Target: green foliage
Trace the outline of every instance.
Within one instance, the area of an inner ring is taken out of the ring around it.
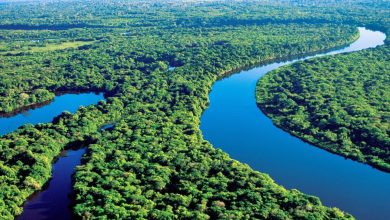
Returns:
[[[270,73],[259,82],[257,89],[257,100],[261,109],[269,115],[277,125],[300,137],[325,149],[359,161],[368,163],[383,170],[390,171],[390,163],[389,112],[390,92],[389,85],[390,61],[388,55],[390,51],[388,45],[377,49],[342,55],[313,59],[295,64]]]
[[[277,125],[297,136],[327,150],[361,162],[367,163],[381,170],[390,171],[389,105],[390,99],[389,81],[390,65],[389,55],[390,49],[387,37],[385,45],[377,48],[349,54],[344,54],[331,57],[317,58],[291,65],[272,72],[268,74],[260,80],[257,86],[257,102],[259,106],[273,121]],[[390,13],[386,2],[375,2],[376,15],[368,18],[363,18],[359,15],[352,18],[353,22],[361,22],[365,25],[385,32],[388,37],[390,34],[390,19],[386,14]]]
[[[311,197],[294,190],[290,191],[278,186],[265,174],[253,171],[247,166],[235,161],[203,140],[199,127],[200,115],[207,105],[209,91],[214,81],[242,67],[281,58],[342,46],[356,39],[356,29],[347,22],[353,12],[359,18],[359,7],[354,11],[342,10],[336,16],[332,9],[283,6],[257,3],[240,4],[234,3],[203,3],[188,8],[190,3],[162,4],[93,1],[88,3],[73,1],[41,4],[3,4],[0,13],[0,40],[2,44],[16,45],[16,41],[22,41],[21,46],[39,38],[40,42],[97,41],[90,45],[60,50],[47,50],[0,55],[0,112],[11,112],[19,108],[51,99],[56,92],[71,91],[104,91],[108,97],[107,102],[81,109],[75,114],[63,113],[51,123],[34,126],[25,126],[10,134],[3,136],[0,141],[0,218],[10,219],[21,212],[21,206],[28,196],[40,189],[50,176],[51,163],[63,149],[83,145],[88,147],[88,152],[74,177],[76,198],[75,214],[86,219],[103,218],[109,219],[128,218],[170,219],[174,218],[269,219],[341,219],[353,218],[337,209],[324,207],[317,198]],[[102,125],[114,122],[115,128],[104,131],[98,131]],[[303,116],[295,121],[305,124],[306,120]],[[285,107],[294,106],[294,102],[288,101]],[[174,70],[168,71],[168,66],[175,66]],[[289,98],[281,94],[280,99]]]

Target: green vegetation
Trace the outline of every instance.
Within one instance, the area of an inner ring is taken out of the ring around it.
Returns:
[[[0,54],[5,55],[14,55],[19,54],[25,52],[32,52],[30,53],[39,52],[45,52],[55,50],[62,50],[72,48],[76,48],[93,43],[94,42],[82,41],[73,41],[69,42],[53,43],[42,43],[34,41],[30,43],[25,45],[21,44],[16,44],[15,46],[14,44],[12,48],[9,48],[10,44],[6,44],[0,45],[0,51],[4,51],[5,52],[0,52]]]
[[[295,190],[286,190],[276,184],[266,175],[252,170],[247,166],[231,159],[227,155],[203,140],[199,127],[199,117],[206,107],[211,86],[215,80],[241,67],[260,63],[275,59],[337,47],[355,40],[357,32],[353,22],[348,20],[351,12],[340,9],[340,13],[335,15],[326,8],[309,8],[304,6],[274,5],[252,2],[244,5],[237,3],[192,3],[158,4],[118,2],[114,3],[73,1],[41,4],[37,3],[10,3],[0,4],[0,40],[2,45],[35,39],[54,39],[59,42],[87,40],[97,41],[92,44],[60,50],[43,50],[32,53],[0,54],[0,112],[11,112],[25,106],[51,99],[56,91],[103,91],[108,95],[107,101],[80,110],[75,114],[63,113],[51,123],[34,126],[28,125],[0,138],[0,219],[11,219],[22,211],[21,207],[28,196],[42,187],[50,177],[51,164],[62,149],[84,145],[88,147],[88,151],[74,177],[75,201],[74,213],[86,219],[101,218],[113,219],[126,218],[169,219],[173,218],[270,219],[344,219],[353,217],[337,209],[322,206],[318,198],[305,195]],[[116,123],[115,129],[99,132],[100,126],[112,122]],[[168,66],[176,66],[175,70],[168,72]],[[360,15],[358,8],[353,13]]]
[[[383,46],[370,50],[321,58],[317,58],[293,64],[274,71],[268,74],[260,80],[257,86],[257,102],[259,106],[273,121],[276,125],[293,134],[324,149],[361,162],[367,163],[379,169],[390,172],[390,126],[389,122],[390,112],[390,90],[389,86],[390,60],[390,48],[388,43]],[[384,14],[390,12],[389,7],[385,7],[377,11],[377,17],[366,18],[367,25],[382,30],[390,37],[390,18]]]
[[[389,136],[390,98],[389,77],[390,70],[389,47],[381,49],[315,59],[295,64],[270,73],[259,82],[257,92],[258,103],[263,111],[272,118],[275,124],[304,139],[332,152],[363,162],[368,163],[383,170],[390,171],[390,140]]]

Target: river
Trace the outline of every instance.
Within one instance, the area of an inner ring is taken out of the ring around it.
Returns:
[[[255,91],[257,81],[268,72],[285,65],[301,60],[312,58],[314,56],[309,56],[302,59],[274,63],[239,72],[215,82],[209,95],[210,105],[202,114],[200,127],[205,139],[229,154],[232,158],[247,164],[255,170],[269,174],[277,183],[289,189],[293,188],[308,194],[318,196],[325,205],[339,208],[352,214],[358,219],[365,219],[386,220],[390,219],[390,174],[378,170],[371,167],[328,152],[305,142],[276,127],[269,118],[260,111],[256,104]],[[331,55],[361,50],[378,46],[383,44],[386,37],[382,32],[371,31],[364,28],[359,28],[360,35],[359,39],[346,48],[315,56]]]
[[[274,63],[240,72],[215,83],[210,94],[210,106],[203,114],[201,120],[201,129],[206,139],[216,146],[220,147],[233,158],[250,165],[253,169],[268,173],[278,183],[290,189],[295,188],[305,193],[318,196],[325,205],[338,207],[343,210],[349,212],[359,219],[390,219],[390,175],[363,164],[352,161],[312,146],[292,136],[273,125],[270,119],[265,116],[256,106],[255,89],[257,81],[266,73],[281,66],[298,61],[294,60],[289,62]],[[53,177],[44,190],[36,194],[26,202],[23,214],[17,219],[67,219],[71,218],[69,194],[71,190],[71,176],[75,168],[79,164],[85,149],[64,151],[62,156],[53,165]],[[96,104],[100,100],[104,99],[102,94],[88,93],[84,94],[70,94],[58,96],[49,105],[7,118],[0,118],[0,136],[8,133],[27,123],[35,124],[49,122],[63,111],[75,112],[82,105]],[[377,46],[384,43],[385,34],[360,28],[360,38],[355,42],[346,48],[321,55],[327,55],[355,51]],[[114,125],[107,125],[108,129]]]
[[[6,134],[15,130],[19,127],[26,124],[34,124],[51,122],[54,118],[59,115],[64,111],[68,111],[74,113],[81,105],[86,106],[91,104],[95,104],[101,100],[104,100],[103,92],[98,94],[89,92],[91,93],[82,93],[66,94],[60,95],[55,97],[54,100],[46,105],[20,113],[11,117],[0,117],[0,136]]]
[[[72,174],[74,173],[75,167],[81,163],[81,159],[86,150],[84,147],[76,150],[69,150],[63,151],[59,159],[52,165],[52,177],[47,186],[43,191],[38,192],[28,199],[23,208],[23,213],[16,218],[19,220],[67,220],[73,218],[72,211],[70,207],[71,203],[71,198],[69,197],[72,191]]]
[[[24,219],[28,220],[32,219],[36,220],[51,219],[70,219],[72,216],[72,212],[69,208],[70,202],[69,195],[72,189],[72,181],[71,177],[74,172],[75,167],[80,164],[81,158],[85,151],[84,147],[80,149],[64,151],[57,161],[53,164],[52,171],[52,178],[44,190],[36,193],[25,203],[23,213],[16,218],[20,220]],[[0,136],[6,134],[15,130],[19,127],[25,124],[33,124],[51,122],[53,119],[64,111],[68,111],[74,113],[81,106],[85,106],[95,104],[104,99],[103,93],[79,93],[77,94],[67,94],[56,96],[53,101],[43,106],[9,117],[0,118]]]

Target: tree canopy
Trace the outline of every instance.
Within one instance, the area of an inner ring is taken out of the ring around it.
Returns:
[[[55,93],[77,91],[104,91],[108,99],[94,106],[81,108],[73,115],[65,112],[50,123],[33,126],[27,125],[0,138],[0,218],[11,219],[22,212],[22,205],[31,194],[39,190],[50,178],[51,164],[64,148],[86,146],[88,150],[74,177],[75,205],[73,210],[77,216],[87,219],[104,218],[108,219],[131,218],[166,219],[178,218],[263,219],[347,219],[353,217],[335,208],[324,207],[317,198],[278,186],[268,175],[254,171],[246,165],[234,160],[204,140],[199,129],[199,119],[208,102],[208,94],[214,81],[243,67],[307,53],[325,50],[350,43],[358,37],[355,25],[364,24],[362,7],[376,10],[375,4],[359,3],[347,10],[334,4],[314,7],[303,4],[252,2],[245,4],[226,2],[176,2],[160,3],[112,1],[66,1],[41,3],[0,3],[0,113],[11,113],[20,108],[52,99]],[[108,130],[98,129],[108,123],[115,123],[115,127]]]

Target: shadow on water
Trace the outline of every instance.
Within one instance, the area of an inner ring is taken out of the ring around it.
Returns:
[[[73,185],[72,176],[77,166],[81,164],[82,157],[87,151],[85,146],[95,142],[93,139],[82,142],[75,142],[68,145],[73,146],[73,149],[63,151],[54,164],[52,168],[52,177],[48,184],[43,189],[43,190],[32,195],[25,204],[21,215],[17,217],[17,220],[49,220],[54,219],[58,220],[77,219],[73,214],[72,209],[73,204],[72,185]],[[110,130],[114,128],[115,124],[107,124],[98,129],[99,131]],[[80,147],[74,147],[75,146],[82,146]]]
[[[80,164],[82,156],[86,151],[85,147],[75,150],[68,150],[63,152],[59,158],[54,164],[52,168],[52,178],[44,189],[40,192],[36,193],[25,203],[23,213],[16,218],[19,220],[49,220],[53,219],[60,220],[75,219],[70,208],[71,202],[69,196],[72,191],[72,174],[74,173],[76,166]]]

